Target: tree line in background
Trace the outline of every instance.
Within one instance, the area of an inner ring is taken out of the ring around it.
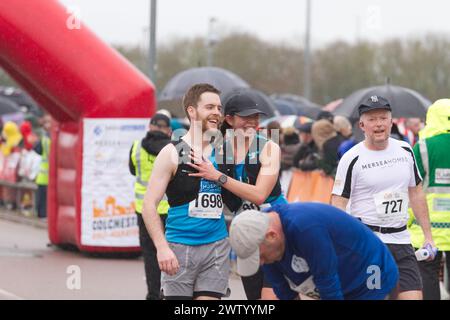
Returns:
[[[450,35],[429,34],[423,37],[403,39],[393,39],[378,43],[362,41],[351,44],[341,41],[334,42],[312,51],[311,81],[312,89],[311,100],[319,104],[325,104],[333,100],[345,97],[357,89],[382,84],[389,78],[392,84],[408,87],[418,91],[433,101],[450,95]],[[303,49],[285,44],[276,44],[264,41],[251,34],[245,33],[233,33],[223,38],[214,45],[213,52],[214,66],[225,68],[237,74],[255,88],[268,94],[283,93],[303,94]],[[156,88],[160,91],[169,80],[180,71],[194,67],[205,66],[207,62],[207,50],[204,37],[192,39],[177,39],[158,45]],[[116,46],[116,49],[141,71],[148,74],[148,53],[140,47],[130,47]],[[4,72],[0,72],[0,85],[14,85],[12,81]]]

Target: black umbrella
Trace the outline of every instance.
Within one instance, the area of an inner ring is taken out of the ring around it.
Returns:
[[[273,94],[272,93],[271,98],[276,99],[280,99],[292,102],[297,104],[297,105],[314,108],[320,109],[322,107],[321,106],[313,102],[302,96],[296,95],[294,94],[284,93],[282,94]]]
[[[239,89],[236,89],[222,95],[221,100],[223,107],[231,97],[236,94],[244,94],[249,96],[258,104],[258,109],[266,113],[266,116],[262,118],[267,118],[276,116],[280,115],[273,102],[271,98],[262,92],[258,90],[251,88],[243,88]]]
[[[19,107],[21,111],[27,114],[27,116],[33,117],[33,116],[37,117],[41,117],[44,113],[35,101],[25,92],[20,89],[12,87],[0,87],[0,96],[6,98],[15,103]]]
[[[17,88],[11,87],[0,87],[0,95],[13,101],[18,105],[27,109],[28,110],[35,108],[37,108],[37,104],[31,98],[31,97],[21,90]]]
[[[278,98],[273,99],[273,101],[281,115],[291,115],[304,116],[315,120],[317,116],[321,110],[319,107],[314,107],[297,102],[292,100],[289,100]]]
[[[378,95],[387,99],[391,103],[393,118],[418,118],[425,119],[427,110],[431,103],[431,102],[419,93],[411,89],[403,87],[386,84],[386,85],[367,88],[358,90],[350,95],[334,110],[333,114],[345,116],[353,121],[359,118],[358,109],[359,105],[374,95]]]
[[[18,105],[16,104],[12,101],[6,98],[0,96],[0,115],[10,114],[15,113],[20,113],[21,111]]]
[[[214,86],[225,94],[237,88],[247,88],[250,86],[237,75],[227,70],[215,67],[202,67],[198,68],[194,68],[183,71],[171,78],[161,92],[158,99],[160,101],[178,100],[182,98],[188,89],[195,84],[200,83],[208,83]]]
[[[297,115],[297,109],[288,101],[281,99],[273,99],[275,106],[281,115]]]

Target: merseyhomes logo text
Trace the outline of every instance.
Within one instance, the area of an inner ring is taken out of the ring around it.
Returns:
[[[399,158],[394,158],[389,160],[385,160],[377,161],[365,164],[362,164],[362,169],[369,169],[383,167],[389,167],[398,163],[406,163],[408,162],[408,158],[406,157],[397,157]]]

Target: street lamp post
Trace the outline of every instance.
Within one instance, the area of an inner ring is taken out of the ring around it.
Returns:
[[[306,0],[306,31],[305,35],[304,54],[304,97],[309,100],[311,99],[311,80],[310,69],[311,65],[310,50],[310,44],[311,22],[311,0]]]
[[[214,47],[217,42],[217,36],[215,32],[214,25],[217,20],[215,19],[217,18],[212,17],[209,21],[208,31],[207,40],[207,66],[213,66],[214,62],[213,63]]]
[[[156,84],[156,19],[157,13],[156,15],[157,7],[157,0],[151,0],[150,11],[150,30],[149,32],[150,36],[149,43],[149,76],[153,83]]]

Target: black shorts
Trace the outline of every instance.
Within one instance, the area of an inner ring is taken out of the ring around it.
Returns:
[[[395,260],[399,271],[399,283],[398,281],[399,292],[412,291],[419,291],[423,288],[421,275],[419,269],[418,264],[413,247],[409,244],[386,244]]]
[[[245,277],[241,277],[245,293],[248,300],[257,300],[261,299],[261,292],[263,288],[273,288],[267,280],[262,269],[260,267],[255,275]]]

